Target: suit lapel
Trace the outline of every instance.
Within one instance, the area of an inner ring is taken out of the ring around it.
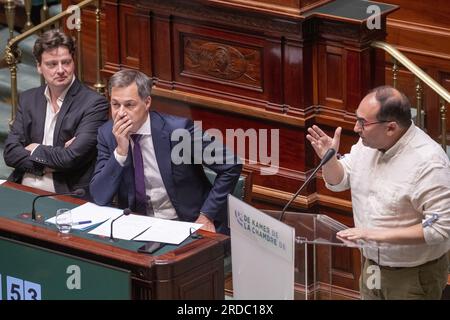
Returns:
[[[172,169],[171,153],[170,134],[166,129],[164,120],[160,114],[154,112],[150,112],[150,116],[152,137],[157,162],[161,175],[164,185],[171,200],[173,205],[175,206],[175,189],[173,180]]]
[[[45,91],[46,86],[42,86],[40,91],[39,92],[38,96],[35,111],[34,109],[36,121],[34,121],[36,128],[35,126],[35,131],[38,141],[31,141],[37,143],[42,143],[43,141],[45,125],[46,114],[47,110],[47,100],[44,93]]]
[[[81,86],[80,82],[76,79],[75,80],[65,96],[63,103],[59,112],[55,126],[54,134],[53,139],[53,145],[56,146],[59,137],[59,133],[62,125],[62,122],[66,114],[69,110],[74,100],[74,98],[78,92],[80,90]]]

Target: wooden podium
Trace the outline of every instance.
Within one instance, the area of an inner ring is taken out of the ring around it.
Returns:
[[[129,273],[131,288],[130,299],[224,299],[224,255],[225,249],[229,242],[229,237],[220,234],[198,231],[203,237],[156,256],[139,253],[113,245],[105,241],[99,241],[75,234],[71,234],[67,237],[61,237],[56,230],[45,225],[22,220],[5,212],[4,204],[0,204],[0,240],[7,242],[43,249],[53,254],[78,258],[89,263],[119,269]],[[40,194],[44,192],[16,184],[7,182],[0,187],[18,191],[29,198],[31,193]],[[71,204],[81,204],[85,201],[64,196],[59,196],[54,198]],[[17,202],[18,207],[31,207],[31,202],[27,204],[28,198]],[[29,267],[36,269],[40,268],[45,269],[45,261]],[[4,260],[4,252],[0,252],[0,261]],[[4,282],[7,275],[3,275]]]

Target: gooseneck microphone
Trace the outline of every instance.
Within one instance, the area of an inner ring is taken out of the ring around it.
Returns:
[[[285,206],[282,211],[279,221],[283,221],[282,220],[287,209],[290,205],[296,198],[299,194],[315,175],[318,170],[324,165],[335,155],[336,151],[335,149],[331,148],[327,150],[327,151],[319,164],[314,170],[311,175],[307,178],[303,184]]]
[[[110,241],[114,241],[113,234],[113,223],[117,220],[124,215],[127,216],[132,212],[129,208],[127,208],[123,210],[123,213],[116,218],[112,220],[111,224],[110,233]]]
[[[63,195],[73,196],[82,197],[85,195],[85,190],[80,188],[81,189],[77,189],[71,192],[59,193],[53,193],[41,195],[36,196],[33,200],[32,205],[31,217],[34,222],[36,219],[36,215],[35,204],[37,199],[44,197],[56,196]]]

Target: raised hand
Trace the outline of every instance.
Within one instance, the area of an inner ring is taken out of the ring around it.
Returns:
[[[340,141],[340,137],[342,129],[343,128],[339,127],[335,130],[334,137],[332,138],[326,134],[325,134],[318,126],[314,125],[307,130],[309,134],[305,137],[311,142],[311,144],[319,158],[322,159],[327,150],[331,148],[335,149],[338,153]]]
[[[125,112],[118,112],[114,120],[112,132],[116,140],[117,144],[117,153],[124,156],[128,154],[130,131],[132,126],[132,122],[128,116]]]

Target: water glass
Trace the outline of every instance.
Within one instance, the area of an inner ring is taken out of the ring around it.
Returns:
[[[67,234],[71,231],[72,225],[72,221],[71,210],[69,209],[63,208],[57,210],[55,220],[56,225],[60,233]]]

